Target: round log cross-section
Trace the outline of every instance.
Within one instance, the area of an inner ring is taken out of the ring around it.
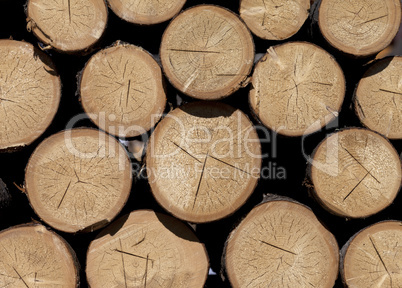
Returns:
[[[228,96],[241,87],[243,82],[247,79],[253,65],[254,57],[254,46],[252,37],[245,24],[233,13],[221,7],[210,5],[201,5],[189,9],[178,15],[169,25],[163,35],[160,50],[161,61],[166,76],[177,89],[190,96],[200,99],[207,100],[218,99]]]
[[[311,210],[300,204],[285,200],[271,201],[256,206],[229,236],[224,256],[226,272],[233,288],[248,287],[258,288],[269,287],[313,287],[332,288],[338,275],[339,249],[335,238],[317,219]]]
[[[53,227],[62,231],[74,233],[79,231],[88,232],[105,226],[120,212],[127,200],[130,192],[132,177],[130,161],[126,151],[117,140],[101,131],[93,129],[82,128],[60,132],[44,140],[33,153],[26,168],[25,182],[27,194],[31,205],[40,218]]]
[[[281,134],[288,136],[300,136],[312,133],[320,129],[338,116],[344,99],[345,91],[345,80],[342,70],[333,57],[324,50],[312,44],[305,42],[291,42],[270,48],[267,53],[256,65],[252,79],[252,88],[249,95],[249,100],[252,110],[265,126]]]
[[[0,150],[9,151],[31,144],[35,140],[46,130],[51,123],[58,109],[60,98],[61,85],[59,76],[50,58],[40,50],[28,43],[10,40],[0,40],[0,57],[1,61],[0,86]]]
[[[147,148],[146,163],[149,183],[156,200],[168,211],[177,217],[184,220],[197,223],[213,221],[230,215],[243,205],[253,191],[260,176],[261,158],[260,142],[254,127],[250,121],[241,111],[224,104],[199,102],[188,104],[174,110],[163,119],[152,134]]]
[[[141,288],[145,287],[176,288],[200,288],[204,287],[208,271],[208,257],[204,246],[197,238],[191,228],[173,217],[148,210],[139,210],[124,216],[103,230],[89,246],[87,256],[86,273],[89,285],[93,288],[102,287],[135,287]]]
[[[369,130],[353,128],[341,131],[331,135],[319,145],[314,154],[311,169],[311,176],[314,187],[314,194],[324,207],[335,214],[346,217],[361,218],[370,216],[388,207],[394,200],[401,186],[401,164],[397,150],[382,136]]]
[[[82,75],[80,86],[81,104],[91,119],[97,126],[111,134],[121,137],[134,137],[145,133],[157,123],[162,115],[166,104],[166,98],[164,89],[161,69],[152,56],[141,48],[133,45],[118,43],[112,47],[103,50],[93,55],[86,65]]]
[[[79,265],[74,252],[66,241],[55,233],[47,230],[44,226],[36,224],[25,224],[27,225],[16,226],[0,232],[0,283],[1,287],[59,287],[74,288],[79,287]]]

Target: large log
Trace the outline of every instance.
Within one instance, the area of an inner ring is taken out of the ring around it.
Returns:
[[[177,89],[188,95],[199,99],[208,100],[224,98],[239,89],[247,78],[253,66],[254,54],[254,45],[252,37],[245,24],[240,20],[238,16],[230,11],[218,6],[208,5],[201,5],[191,8],[178,15],[169,25],[163,35],[160,50],[161,61],[166,76]]]
[[[132,177],[130,161],[125,150],[117,140],[101,131],[93,129],[74,129],[60,132],[46,139],[36,148],[27,165],[25,179],[26,190],[31,206],[41,219],[56,229],[71,233],[80,231],[87,232],[98,229],[108,224],[121,210],[127,201],[131,188]]]
[[[12,151],[30,144],[40,136],[48,127],[51,123],[58,109],[60,100],[61,88],[60,78],[50,57],[38,49],[33,47],[30,43],[10,40],[0,40],[0,57],[1,61],[0,74],[0,151]]]
[[[111,134],[121,137],[134,137],[145,133],[149,130],[160,120],[165,108],[166,100],[161,69],[152,56],[141,48],[133,45],[118,42],[111,47],[102,50],[91,57],[83,71],[80,83],[81,104],[90,118],[97,126]]]

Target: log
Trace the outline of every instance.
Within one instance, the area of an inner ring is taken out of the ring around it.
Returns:
[[[54,1],[42,0],[28,0],[26,9],[27,19],[27,30],[31,32],[44,44],[46,49],[54,49],[60,52],[71,53],[85,52],[97,42],[103,34],[106,27],[108,16],[108,11],[104,0],[58,0]]]
[[[90,118],[99,128],[119,137],[134,137],[145,133],[149,130],[160,120],[166,105],[166,100],[161,69],[157,63],[148,52],[137,46],[118,42],[111,47],[101,50],[90,58],[83,71],[80,83],[81,104]]]
[[[310,0],[301,0],[293,1],[289,0],[276,2],[272,1],[258,0],[241,0],[239,13],[241,18],[243,19],[248,27],[254,34],[263,39],[270,40],[283,40],[289,38],[298,32],[306,20],[309,14],[310,4]]]
[[[80,129],[76,129],[63,131],[49,137],[38,146],[31,156],[27,165],[25,177],[25,185],[28,198],[32,207],[38,216],[49,225],[59,230],[72,233],[77,232],[89,232],[100,228],[108,224],[121,210],[127,201],[131,188],[132,176],[129,157],[121,144],[114,138],[98,130],[85,128]]]
[[[0,40],[0,57],[2,64],[0,74],[0,151],[12,152],[30,144],[40,136],[48,127],[51,123],[58,109],[60,99],[61,87],[60,78],[50,58],[41,51],[35,48],[29,43],[19,41],[7,40]]]
[[[292,200],[282,200],[277,197],[254,208],[228,237],[223,260],[228,278],[233,288],[244,287],[312,287],[333,288],[338,274],[339,250],[335,237],[323,226],[309,208]]]
[[[87,256],[86,274],[90,287],[148,287],[203,288],[206,280],[208,271],[208,257],[204,245],[197,238],[189,226],[170,216],[148,210],[137,210],[121,218],[103,230],[89,246]]]
[[[55,233],[38,224],[27,224],[8,228],[0,232],[0,272],[0,287],[61,287],[72,288],[79,287],[79,265],[74,252],[70,246],[65,240]]]
[[[397,34],[401,21],[401,5],[400,0],[374,0],[370,1],[362,0],[353,1],[333,0],[322,0],[319,9],[318,22],[321,33],[329,44],[343,53],[357,57],[367,57],[376,54],[388,46]]]
[[[402,264],[401,249],[400,242],[402,238],[402,221],[397,221],[387,220],[367,227],[354,235],[343,247],[341,251],[341,256],[340,273],[345,287],[381,287],[385,288],[402,287],[402,274],[401,270]]]
[[[194,98],[205,100],[221,99],[231,94],[240,88],[246,80],[253,66],[254,54],[254,45],[252,37],[246,26],[235,13],[218,6],[210,5],[200,5],[191,8],[179,14],[169,25],[163,35],[160,48],[160,56],[164,72],[172,85],[182,92]]]
[[[172,18],[177,14],[178,14],[186,2],[186,0],[157,0],[149,1],[133,0],[135,1],[127,0],[108,0],[109,6],[116,15],[122,19],[131,23],[143,25],[149,25],[161,23],[166,21]]]
[[[0,210],[4,208],[7,208],[10,204],[12,200],[12,198],[8,190],[6,185],[0,177]]]
[[[334,214],[349,218],[364,218],[379,212],[389,206],[397,195],[401,185],[401,164],[398,153],[392,145],[385,137],[366,129],[350,128],[334,133],[323,141],[317,148],[314,154],[311,169],[311,177],[314,188],[313,194],[324,207]]]
[[[280,134],[288,136],[300,136],[309,134],[319,130],[338,116],[344,99],[345,91],[345,80],[342,70],[333,57],[324,50],[319,47],[307,42],[289,42],[269,48],[267,52],[256,65],[252,78],[252,87],[249,94],[249,101],[252,111],[264,125]]]
[[[368,128],[377,132],[391,139],[402,139],[402,111],[399,106],[402,90],[399,80],[400,71],[402,70],[402,57],[398,56],[383,59],[370,66],[360,81],[355,92],[354,104],[355,110],[362,124]]]
[[[259,139],[254,127],[246,115],[238,109],[233,108],[225,104],[210,102],[196,102],[181,106],[168,114],[156,128],[149,141],[146,156],[146,168],[148,179],[153,195],[160,205],[175,216],[183,220],[195,223],[201,223],[213,221],[229,216],[242,206],[254,190],[260,176],[261,160],[261,151]]]

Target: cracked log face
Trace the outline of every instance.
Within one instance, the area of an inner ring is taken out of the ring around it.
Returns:
[[[170,19],[174,16],[180,12],[186,1],[187,0],[149,0],[145,1],[139,0],[108,0],[109,5],[110,7],[116,15],[125,20],[132,23],[144,25],[148,25],[160,23]]]
[[[358,0],[354,1],[332,0],[322,0],[319,10],[319,17],[318,21],[321,32],[325,39],[335,48],[345,53],[361,57],[368,56],[378,53],[389,45],[398,32],[401,20],[401,7],[400,0]]]
[[[204,245],[200,242],[190,228],[175,218],[148,210],[139,210],[121,218],[106,228],[90,245],[88,249],[86,271],[88,282],[91,287],[148,287],[203,288],[206,280],[209,266],[208,259]]]
[[[107,8],[104,0],[56,0],[52,1],[46,0],[29,0],[27,6],[27,14],[28,30],[33,32],[38,39],[45,44],[57,50],[68,53],[73,53],[87,49],[97,42],[104,32],[106,25],[108,16]]]
[[[372,215],[388,207],[394,200],[401,186],[401,163],[398,154],[392,145],[382,136],[369,130],[353,128],[341,131],[331,135],[317,147],[311,169],[311,176],[317,200],[332,213],[345,217],[362,218]]]
[[[0,150],[9,150],[31,144],[35,140],[46,130],[52,121],[58,109],[60,98],[60,78],[54,66],[49,57],[28,43],[10,40],[0,40],[0,133]]]
[[[280,134],[288,136],[300,136],[312,133],[319,130],[324,126],[337,117],[342,105],[345,93],[345,81],[343,73],[340,67],[333,57],[324,50],[312,44],[305,42],[290,42],[269,48],[267,53],[257,64],[252,77],[252,88],[249,95],[249,100],[252,110],[264,125]]]
[[[80,87],[81,103],[85,111],[97,126],[111,134],[121,137],[134,137],[145,133],[155,125],[162,116],[166,103],[166,98],[162,80],[162,73],[160,67],[150,54],[137,46],[125,44],[116,44],[115,46],[103,50],[95,54],[88,62],[83,72]]]
[[[299,31],[309,14],[310,4],[310,0],[287,0],[283,1],[265,0],[242,0],[240,4],[240,15],[252,32],[259,37],[268,40],[281,40],[289,38]]]
[[[41,219],[58,230],[71,233],[80,231],[87,232],[100,228],[108,224],[120,211],[126,202],[130,192],[132,179],[130,161],[125,150],[116,139],[100,131],[92,129],[74,129],[61,132],[46,139],[39,145],[32,155],[26,169],[25,182],[27,194],[32,207]]]
[[[155,198],[165,209],[177,217],[184,220],[197,223],[213,221],[230,215],[243,205],[253,191],[259,179],[261,164],[261,151],[259,139],[254,127],[250,121],[241,111],[220,103],[211,103],[199,102],[185,105],[174,110],[165,117],[156,128],[148,143],[146,160],[148,180]]]
[[[346,287],[353,287],[370,288],[381,287],[385,288],[402,287],[402,222],[398,221],[384,221],[366,228],[355,235],[342,249],[341,273],[342,279]]]
[[[168,26],[163,35],[160,50],[162,65],[165,73],[172,85],[185,94],[199,99],[208,100],[224,98],[239,89],[248,76],[253,65],[254,55],[254,46],[252,36],[245,25],[238,16],[226,9],[210,5],[200,5],[182,12]]]
[[[333,235],[323,227],[311,210],[302,205],[288,201],[271,201],[255,207],[230,235],[227,243],[225,257],[225,268],[231,284],[234,288],[241,287],[313,287],[332,288],[338,275],[338,265],[339,251],[337,243]]]
[[[400,73],[402,70],[402,57],[395,56],[390,58],[383,59],[371,66],[363,76],[358,85],[355,95],[355,111],[363,125],[370,129],[375,131],[391,139],[402,139],[402,77]]]
[[[78,263],[73,251],[66,241],[55,233],[47,230],[44,226],[33,224],[9,228],[0,232],[0,287],[60,287],[73,288],[78,287],[79,280],[78,269]]]

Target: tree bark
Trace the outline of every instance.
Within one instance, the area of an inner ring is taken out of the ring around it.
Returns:
[[[379,212],[389,206],[396,197],[401,185],[401,164],[398,153],[387,139],[376,133],[366,129],[350,128],[333,134],[323,141],[317,148],[314,154],[311,169],[311,177],[314,188],[313,194],[320,203],[331,212],[337,215],[349,218],[364,218]]]
[[[154,126],[161,119],[166,103],[166,98],[161,69],[152,56],[141,48],[133,45],[118,42],[113,46],[100,51],[90,58],[83,71],[80,83],[80,89],[81,103],[85,111],[91,119],[99,128],[119,137],[133,137],[144,134]]]
[[[224,98],[237,90],[244,84],[253,66],[254,54],[254,45],[252,37],[246,26],[237,15],[221,7],[212,5],[200,5],[182,12],[170,23],[163,35],[160,48],[161,61],[166,76],[175,87],[182,92],[194,98],[206,100],[214,100]]]
[[[40,136],[48,127],[51,123],[58,109],[60,100],[61,88],[60,78],[50,58],[38,49],[34,48],[31,44],[24,42],[9,40],[0,40],[0,57],[2,64],[0,78],[0,151],[11,152],[30,144]]]
[[[204,287],[208,271],[208,257],[204,246],[197,238],[190,228],[175,218],[148,210],[138,210],[124,216],[103,230],[89,246],[87,256],[86,274],[90,287],[155,287],[200,288]]]
[[[76,129],[60,132],[46,139],[36,148],[29,161],[26,169],[25,182],[27,194],[31,205],[34,210],[41,219],[53,227],[59,230],[72,233],[80,231],[87,232],[98,229],[108,224],[121,210],[127,201],[131,188],[132,176],[130,162],[127,153],[117,140],[101,131],[86,128],[84,129]]]

